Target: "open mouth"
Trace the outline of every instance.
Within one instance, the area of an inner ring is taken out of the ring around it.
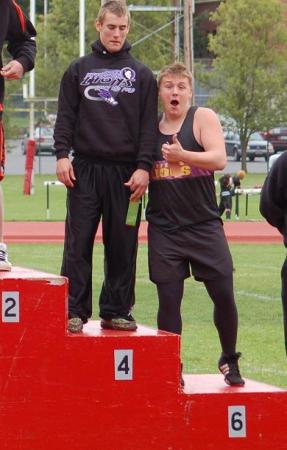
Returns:
[[[173,100],[170,102],[172,106],[177,106],[179,103],[179,101],[177,100]]]

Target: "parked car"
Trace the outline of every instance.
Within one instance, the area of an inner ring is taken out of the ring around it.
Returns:
[[[224,131],[224,135],[226,151],[227,156],[229,156],[233,157],[233,159],[237,160],[238,152],[238,148],[240,148],[240,142],[239,135],[235,132],[231,130],[226,130],[228,131]]]
[[[273,145],[264,139],[260,133],[256,132],[251,135],[248,143],[247,150],[247,156],[250,161],[254,161],[255,157],[264,157],[266,162],[270,156],[274,154],[274,150]],[[235,161],[240,161],[242,154],[240,140],[238,134],[232,131],[228,131],[224,133],[227,156],[232,156]]]
[[[38,127],[36,128],[35,129],[34,138],[36,142],[36,154],[43,153],[47,153],[54,154],[55,152],[54,143],[53,132],[53,128],[49,127]],[[26,155],[26,148],[29,137],[28,135],[25,135],[24,139],[22,142],[22,153]]]
[[[278,151],[282,151],[287,150],[287,127],[278,127],[271,129],[267,132],[263,132],[262,135],[266,140],[272,144],[274,148],[274,152],[277,153]]]

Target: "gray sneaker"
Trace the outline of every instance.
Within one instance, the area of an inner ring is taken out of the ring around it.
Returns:
[[[129,315],[125,316],[108,319],[102,319],[101,322],[101,327],[104,329],[120,330],[125,331],[135,331],[137,328],[136,322],[134,318],[129,314]]]
[[[0,242],[0,271],[11,271],[12,266],[8,259],[8,255],[7,248],[6,244]]]
[[[78,333],[82,332],[83,328],[83,322],[81,318],[79,317],[73,317],[68,320],[68,331],[70,331],[72,333]]]

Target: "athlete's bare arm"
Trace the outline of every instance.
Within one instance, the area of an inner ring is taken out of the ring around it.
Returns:
[[[214,170],[223,170],[226,164],[226,153],[223,132],[218,117],[211,109],[205,108],[197,108],[194,118],[194,135],[198,143],[204,148],[205,152],[193,152],[192,149],[183,149],[175,134],[172,144],[164,144],[162,147],[162,152],[165,159],[171,162],[181,161],[190,165],[205,169]]]

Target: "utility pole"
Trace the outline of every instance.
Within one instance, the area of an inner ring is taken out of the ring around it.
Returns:
[[[180,9],[182,0],[173,0],[173,5],[175,8],[179,8],[175,11],[175,19],[173,28],[174,32],[174,61],[179,61],[180,57]]]
[[[35,113],[34,108],[35,86],[35,71],[34,69],[30,72],[29,77],[29,86],[30,108],[30,124],[29,135],[30,139],[34,139],[34,125],[35,119],[34,121]],[[35,0],[30,0],[30,19],[33,25],[35,25]]]
[[[79,0],[79,55],[80,57],[85,55],[85,0]]]
[[[193,24],[194,4],[194,0],[184,0],[184,60],[186,67],[190,70],[192,74],[193,84],[193,90],[194,88],[194,60],[193,37]],[[195,96],[193,95],[193,101]]]
[[[192,29],[191,20],[191,0],[184,0],[184,60],[186,67],[190,70],[192,69],[191,65],[192,61],[192,57],[191,36]]]
[[[48,8],[48,0],[44,0],[44,40],[45,44],[44,53],[44,63],[45,71],[46,73],[47,65],[47,26]],[[45,99],[44,103],[44,107],[45,117],[47,114],[47,102]],[[40,158],[39,159],[40,161]]]

